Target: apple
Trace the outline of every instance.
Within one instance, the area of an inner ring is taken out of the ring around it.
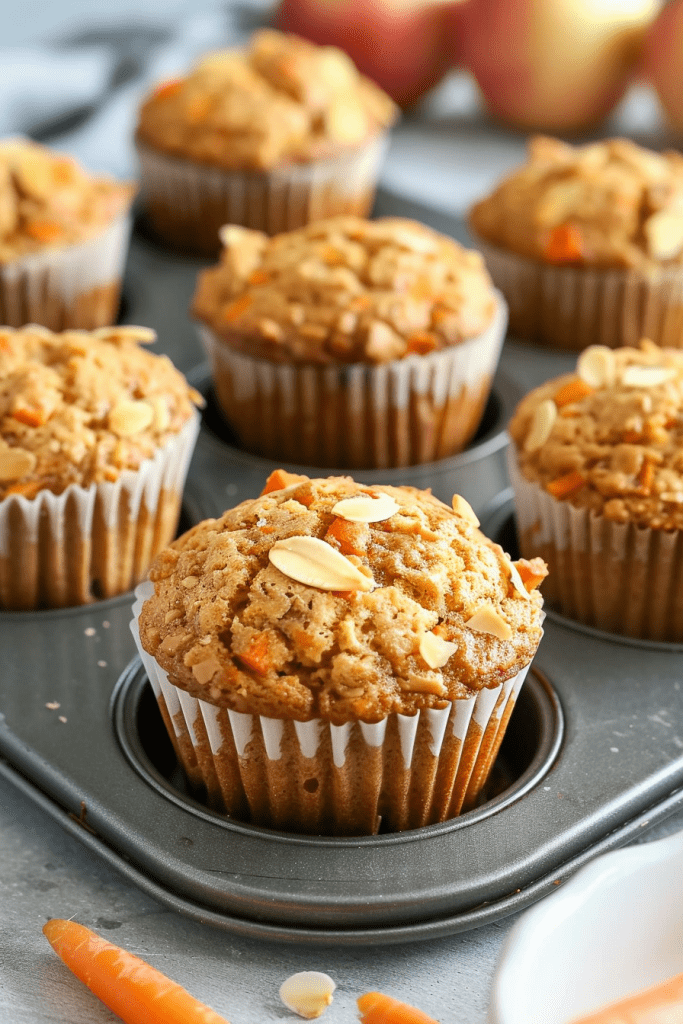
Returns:
[[[683,0],[670,0],[650,27],[644,44],[643,61],[643,72],[655,88],[663,108],[674,127],[683,132]]]
[[[601,121],[619,101],[633,75],[647,28],[659,11],[661,0],[470,0],[449,10],[450,34],[456,37],[456,58],[473,73],[491,114],[520,128],[560,133],[574,133]]]
[[[451,64],[446,49],[446,5],[438,0],[282,0],[275,13],[274,27],[294,33],[322,45],[334,45],[346,51],[360,71],[378,84],[402,107],[410,106],[441,80]]]

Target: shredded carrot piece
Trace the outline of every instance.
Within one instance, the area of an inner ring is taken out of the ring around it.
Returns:
[[[559,389],[553,397],[553,401],[558,409],[562,407],[579,401],[583,398],[593,393],[594,389],[580,378],[576,377],[569,381]]]
[[[234,323],[249,307],[252,303],[251,295],[244,294],[227,306],[224,310],[222,315],[224,320],[230,323]]]
[[[326,540],[332,538],[338,542],[341,553],[345,555],[354,554],[360,556],[365,553],[365,548],[362,543],[362,539],[366,533],[363,524],[354,523],[335,516],[325,535]]]
[[[651,494],[652,488],[654,482],[655,462],[646,456],[641,465],[637,478],[637,482],[639,486],[639,491],[643,496],[647,496]]]
[[[538,586],[548,574],[548,567],[541,557],[537,557],[530,560],[520,559],[514,563],[516,566],[525,589],[530,592]]]
[[[27,224],[26,229],[30,236],[40,242],[49,243],[54,241],[63,236],[63,229],[58,223],[47,220],[35,220]]]
[[[329,266],[338,266],[346,264],[346,258],[343,252],[339,249],[331,244],[328,244],[323,247],[321,254],[323,261]]]
[[[283,469],[275,469],[268,477],[264,487],[261,492],[261,496],[265,495],[273,491],[283,489],[296,483],[305,481],[307,478],[301,475],[289,473]]]
[[[61,185],[67,185],[73,183],[75,178],[75,170],[73,162],[67,159],[61,159],[54,161],[52,169],[53,179],[56,184]]]
[[[644,1022],[648,1021],[653,1023],[659,1022],[683,1020],[683,972],[661,984],[654,986],[575,1021],[574,1024],[631,1024],[638,1021]]]
[[[415,332],[408,337],[407,342],[407,353],[426,354],[433,350],[437,347],[437,339],[435,335],[429,332]]]
[[[362,1024],[439,1024],[434,1019],[418,1009],[384,994],[377,992],[370,992],[358,997],[357,1002]]]
[[[43,928],[43,932],[57,954],[77,977],[111,1010],[127,1024],[227,1024],[226,1019],[195,999],[181,986],[136,956],[110,942],[76,922],[52,918]]]
[[[266,283],[270,280],[270,276],[267,272],[257,269],[251,273],[248,278],[248,283],[251,285],[258,285]]]
[[[545,258],[551,263],[571,263],[580,262],[583,257],[582,237],[579,231],[573,224],[562,224],[551,230],[544,252]]]
[[[238,659],[250,669],[260,675],[266,675],[272,667],[272,662],[270,654],[269,639],[266,633],[261,633],[252,637],[246,650],[236,655]]]
[[[549,482],[546,486],[547,491],[556,498],[560,499],[566,497],[581,488],[585,483],[585,479],[577,470],[573,470]]]
[[[44,424],[45,418],[41,410],[25,408],[22,407],[15,410],[12,414],[13,418],[26,425],[36,427]]]
[[[625,443],[636,444],[642,442],[643,438],[642,434],[638,432],[632,430],[628,430],[623,432],[622,437],[622,441]]]
[[[34,498],[41,488],[41,485],[39,481],[28,481],[26,482],[18,482],[13,484],[6,489],[5,494],[8,495],[14,494],[18,495],[22,495],[27,498]]]
[[[154,91],[153,96],[157,99],[163,99],[168,98],[178,93],[182,87],[184,79],[172,79],[159,84]]]

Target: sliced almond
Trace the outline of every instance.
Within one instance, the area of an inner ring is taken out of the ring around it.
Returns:
[[[363,573],[350,561],[332,546],[320,539],[306,536],[294,536],[274,542],[269,552],[269,558],[272,564],[287,576],[295,581],[327,591],[372,591],[375,585],[374,580]]]
[[[384,521],[390,518],[399,510],[399,506],[390,495],[380,492],[376,498],[366,494],[357,495],[338,501],[331,510],[333,514],[351,522],[372,523]]]
[[[523,582],[519,572],[516,566],[513,562],[507,562],[510,573],[510,577],[513,587],[519,594],[521,596],[527,600],[530,599],[529,594]]]
[[[420,639],[419,648],[420,654],[428,666],[433,669],[442,668],[457,650],[457,644],[446,640],[431,631],[427,631]]]
[[[677,372],[673,367],[655,366],[631,365],[625,368],[622,377],[622,384],[627,387],[646,388],[656,387],[674,378]]]
[[[220,228],[218,232],[219,238],[223,246],[227,248],[234,245],[249,242],[263,246],[266,240],[266,236],[261,232],[238,225],[234,224],[226,224]]]
[[[7,481],[19,479],[32,471],[35,467],[37,460],[35,455],[30,451],[20,448],[12,448],[8,447],[0,452],[0,481]]]
[[[653,214],[645,221],[643,228],[649,253],[654,259],[663,260],[672,258],[679,254],[683,246],[683,214],[662,210]]]
[[[452,498],[452,508],[455,513],[468,521],[474,526],[479,528],[480,522],[470,504],[460,494],[454,494]]]
[[[221,668],[221,664],[215,656],[212,656],[192,666],[192,672],[195,679],[199,685],[205,686]]]
[[[616,375],[616,363],[614,353],[609,347],[596,345],[587,347],[579,357],[577,363],[577,374],[583,381],[591,387],[598,389],[603,387],[608,388],[613,385]]]
[[[306,1019],[314,1019],[320,1017],[326,1008],[331,1004],[336,985],[332,978],[323,972],[313,971],[303,971],[295,974],[286,979],[280,987],[279,994],[282,1001],[289,1009]]]
[[[131,436],[140,432],[150,426],[154,418],[154,411],[151,405],[146,401],[128,400],[122,400],[113,407],[109,414],[109,427],[111,431],[121,437]]]
[[[469,628],[475,631],[492,635],[502,640],[509,640],[512,636],[512,629],[508,622],[504,619],[493,605],[487,603],[480,606],[465,624]]]
[[[114,342],[128,340],[140,343],[147,344],[153,343],[156,340],[157,334],[155,330],[147,327],[132,325],[122,325],[99,328],[92,332],[94,336],[104,340],[110,340]]]
[[[538,405],[532,417],[529,430],[523,447],[526,453],[531,453],[542,447],[549,437],[557,417],[557,407],[552,399],[546,399]]]

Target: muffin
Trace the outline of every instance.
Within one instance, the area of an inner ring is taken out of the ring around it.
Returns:
[[[511,334],[549,346],[578,350],[597,343],[606,346],[635,345],[645,336],[666,347],[683,347],[683,156],[675,152],[656,154],[622,138],[576,147],[541,136],[530,141],[528,162],[510,175],[488,197],[475,204],[470,213],[469,225],[484,255],[493,279],[509,301]]]
[[[86,173],[72,158],[51,151],[27,139],[15,138],[0,141],[0,323],[13,327],[35,322],[53,330],[72,329],[94,329],[111,324],[116,318],[130,226],[129,209],[135,190],[132,184]]]
[[[205,56],[185,78],[162,83],[142,104],[136,138],[141,170],[143,203],[150,226],[161,239],[185,251],[213,255],[219,250],[218,230],[224,223],[237,223],[272,234],[298,227],[316,219],[344,213],[366,214],[371,206],[388,130],[398,113],[391,99],[370,80],[360,75],[347,55],[334,47],[319,47],[295,36],[264,29],[254,35],[246,49],[216,52]]]
[[[143,660],[176,751],[191,782],[205,792],[209,805],[246,822],[300,833],[357,835],[414,828],[448,819],[476,805],[491,768],[518,691],[541,638],[542,600],[533,587],[546,569],[539,561],[514,563],[479,531],[471,507],[457,494],[450,509],[427,492],[407,487],[364,487],[347,477],[308,479],[275,472],[261,496],[194,527],[157,557],[147,582],[138,587],[134,626]]]
[[[0,608],[27,609],[81,604],[127,591],[144,576],[153,557],[175,536],[182,488],[199,425],[194,403],[201,400],[166,357],[150,354],[137,343],[153,341],[155,332],[139,327],[103,328],[91,333],[78,331],[55,333],[33,325],[20,330],[0,329]]]
[[[511,437],[510,464],[522,554],[543,556],[551,570],[543,591],[549,606],[586,624],[629,636],[661,641],[683,642],[683,353],[642,341],[639,348],[589,347],[579,358],[576,375],[565,375],[534,390],[521,403],[509,426]]]
[[[388,218],[373,221],[341,216],[274,237],[230,225],[221,232],[225,247],[219,265],[200,274],[192,311],[204,326],[200,333],[212,366],[216,396],[226,418],[246,450],[268,457],[319,466],[362,468],[393,467],[427,462],[460,452],[475,433],[488,398],[505,331],[506,303],[493,288],[480,255],[414,221]]]

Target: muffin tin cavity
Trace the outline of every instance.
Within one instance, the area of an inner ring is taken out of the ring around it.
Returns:
[[[189,380],[205,396],[202,425],[186,487],[185,506],[195,522],[221,515],[225,509],[259,494],[269,474],[277,467],[312,477],[326,476],[332,473],[351,475],[361,483],[399,486],[406,484],[421,488],[431,488],[434,495],[450,505],[453,493],[461,493],[477,511],[494,498],[507,484],[505,457],[507,442],[505,427],[521,395],[516,386],[500,371],[496,376],[482,421],[473,441],[462,453],[439,461],[405,468],[377,470],[344,470],[279,462],[248,454],[240,448],[224,418],[216,401],[207,367],[203,365],[188,375]]]

